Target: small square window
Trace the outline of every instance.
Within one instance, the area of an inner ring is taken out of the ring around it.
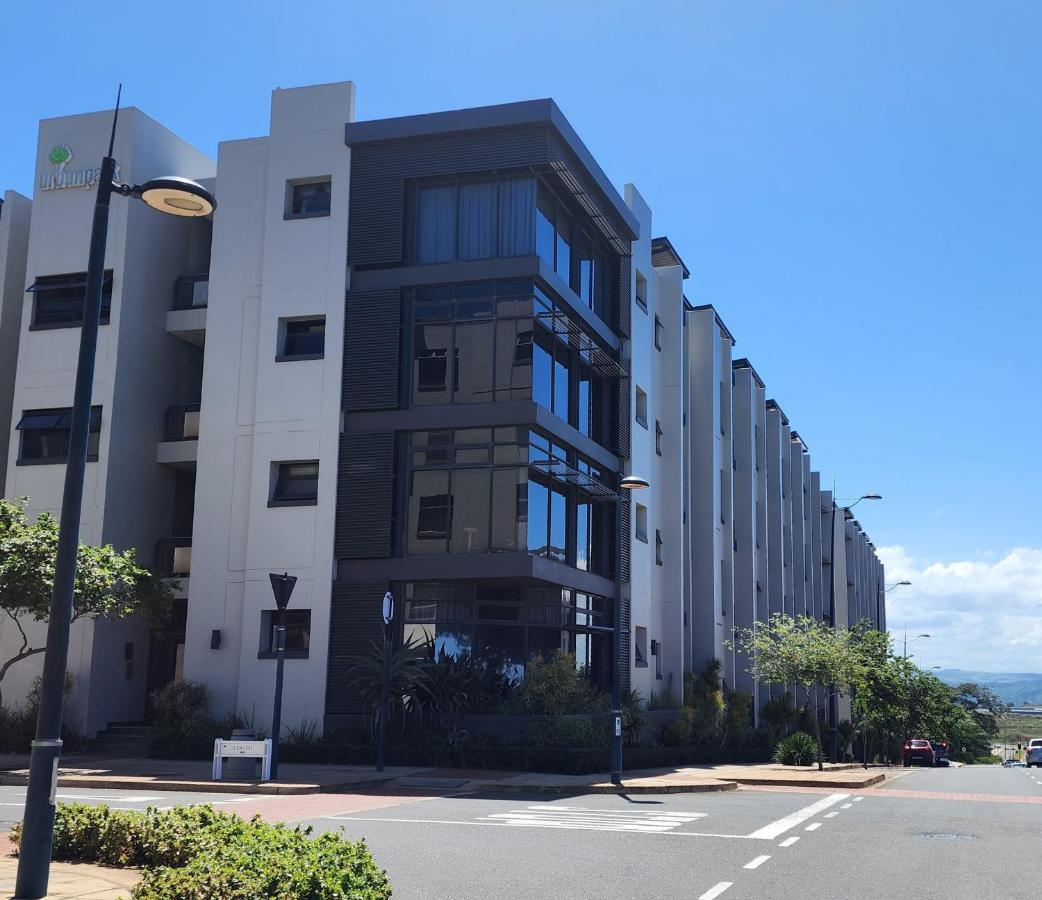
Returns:
[[[654,343],[656,350],[661,351],[662,349],[662,338],[664,327],[658,315],[655,315],[654,320]]]
[[[285,218],[289,219],[328,216],[331,208],[331,178],[326,177],[287,182]]]
[[[276,361],[296,361],[324,358],[325,316],[297,319],[281,319],[279,325],[279,351],[276,356]]]
[[[283,613],[286,632],[285,647],[287,658],[307,658],[309,654],[311,625],[311,609],[288,609]],[[277,655],[276,630],[278,623],[278,610],[264,610],[262,614],[262,622],[261,643],[258,654],[258,658],[273,658]]]
[[[635,526],[635,537],[646,544],[648,541],[647,509],[643,504],[636,503]]]
[[[643,626],[635,626],[634,631],[634,663],[635,667],[643,668],[648,666],[648,657],[647,628]]]
[[[273,487],[268,506],[290,506],[313,505],[317,504],[319,464],[318,460],[273,463]]]
[[[648,288],[646,277],[638,271],[636,274],[636,303],[646,314],[648,310],[647,300]]]
[[[636,407],[635,412],[635,418],[638,424],[645,428],[648,428],[648,404],[646,392],[639,387],[636,387],[635,392]]]
[[[663,542],[661,530],[656,529],[656,563],[661,566],[663,563]]]

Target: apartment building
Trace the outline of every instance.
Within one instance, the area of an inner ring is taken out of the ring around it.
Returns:
[[[381,635],[380,601],[388,589],[396,598],[395,640],[431,640],[438,652],[494,657],[517,678],[534,654],[566,649],[601,686],[610,683],[615,600],[621,597],[624,683],[646,697],[681,698],[684,674],[719,658],[727,685],[769,697],[728,645],[735,630],[775,613],[827,615],[832,577],[845,622],[865,613],[882,622],[881,566],[855,520],[845,517],[830,548],[831,506],[806,447],[747,359],[731,359],[735,341],[717,310],[685,298],[689,270],[633,184],[617,191],[554,102],[543,100],[372,121],[355,121],[355,86],[349,82],[272,92],[269,134],[220,144],[215,164],[136,109],[122,112],[115,154],[126,180],[172,173],[205,180],[220,203],[212,221],[153,216],[143,205],[114,201],[83,539],[137,547],[142,559],[178,584],[174,621],[156,633],[135,622],[76,623],[70,664],[78,685],[71,705],[92,733],[111,721],[147,718],[149,692],[176,678],[207,683],[217,712],[246,711],[265,724],[274,677],[272,571],[298,577],[288,614],[284,722],[355,723],[364,709],[346,679],[349,658]],[[93,180],[87,165],[100,158],[110,113],[43,121],[27,242],[1,259],[20,313],[5,496],[31,496],[30,512],[57,509],[64,472],[61,440],[71,396]],[[4,692],[18,697],[38,671],[30,660]],[[632,473],[650,484],[631,496],[618,482]],[[29,205],[0,221],[29,222]],[[15,638],[0,622],[0,651]]]
[[[31,200],[14,191],[6,191],[0,199],[0,423],[10,423],[13,408],[15,380],[25,283],[25,267],[27,254],[31,213]],[[5,490],[8,454],[8,442],[0,437],[0,496],[6,496]]]

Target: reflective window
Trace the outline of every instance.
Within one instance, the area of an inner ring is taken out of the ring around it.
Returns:
[[[455,186],[451,185],[423,187],[418,191],[418,212],[417,261],[422,264],[427,264],[451,261],[455,258],[456,219],[455,214]]]
[[[68,462],[72,416],[72,408],[25,410],[16,427],[20,437],[18,464],[55,464]],[[102,411],[100,406],[91,409],[88,437],[87,460],[95,462],[98,458]]]
[[[33,315],[30,330],[79,326],[82,322],[86,290],[86,272],[38,277],[25,292],[34,294]],[[105,270],[103,277],[102,296],[100,312],[100,325],[109,323],[112,291],[112,270]]]
[[[297,183],[291,182],[288,186],[289,200],[286,218],[300,218],[316,216],[328,216],[331,208],[331,179],[323,179]]]
[[[273,463],[274,470],[274,481],[269,506],[310,505],[317,504],[319,464],[317,460],[310,461],[286,462]]]
[[[313,317],[315,318],[281,320],[282,341],[278,357],[285,360],[305,358],[309,359],[320,358],[324,355],[325,316]]]

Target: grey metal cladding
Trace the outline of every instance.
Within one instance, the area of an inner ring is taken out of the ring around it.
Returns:
[[[628,358],[621,360],[626,373],[625,377],[619,379],[616,383],[617,394],[616,405],[614,450],[617,456],[624,458],[629,458],[631,454],[631,396],[632,384],[630,376],[631,364]]]
[[[349,261],[354,268],[401,266],[405,261],[405,203],[407,179],[474,173],[531,169],[555,175],[615,249],[622,254],[629,254],[631,229],[561,137],[547,123],[511,127],[483,129],[353,145],[351,172],[351,220],[349,228]]]
[[[325,710],[327,716],[365,713],[359,693],[349,685],[348,675],[351,665],[350,656],[368,651],[371,642],[379,642],[381,638],[382,620],[381,616],[382,598],[389,585],[385,582],[347,583],[337,581],[333,586],[330,615],[329,646]]]
[[[344,434],[340,437],[335,538],[335,553],[338,558],[366,558],[389,557],[392,551],[394,488],[394,433]]]
[[[630,661],[632,657],[632,647],[631,604],[630,593],[628,589],[622,593],[620,605],[620,657],[620,679],[622,690],[626,691],[630,688],[631,678],[631,672]]]
[[[622,510],[621,532],[619,536],[621,581],[626,582],[630,581],[631,537],[631,501],[626,491],[620,491],[623,495],[621,500]]]
[[[348,292],[346,303],[343,372],[343,409],[349,412],[394,409],[399,405],[400,336],[401,300],[400,291],[396,288],[366,292]]]
[[[617,303],[616,330],[625,337],[631,337],[631,280],[632,258],[627,254],[620,257],[617,296]]]
[[[349,227],[349,260],[353,267],[397,266],[404,262],[404,214],[406,179],[413,178],[543,165],[548,162],[549,129],[536,125],[519,128],[438,135],[411,140],[390,141],[353,147],[351,171],[351,221]]]

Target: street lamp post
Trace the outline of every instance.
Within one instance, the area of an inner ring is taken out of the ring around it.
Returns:
[[[835,585],[837,568],[836,563],[836,520],[837,512],[841,509],[845,512],[851,509],[863,500],[877,500],[882,499],[880,494],[873,492],[861,496],[851,503],[841,507],[837,505],[834,485],[831,501],[830,544],[830,589],[829,598],[830,620],[832,627],[836,627]],[[834,763],[838,761],[838,699],[833,686],[830,692],[828,712],[830,720],[831,741],[832,747],[830,760]]]
[[[376,768],[378,772],[384,771],[389,697],[392,633],[391,627],[394,614],[394,600],[392,592],[388,591],[384,594],[382,605],[383,637],[383,676],[381,691]]]
[[[90,419],[92,390],[100,315],[110,199],[113,193],[140,199],[155,210],[176,215],[194,217],[210,215],[217,205],[212,195],[197,183],[179,178],[154,179],[141,185],[115,183],[116,161],[112,157],[119,102],[118,95],[107,154],[102,160],[94,208],[66,469],[59,526],[59,533],[35,738],[32,743],[26,800],[15,891],[18,900],[35,900],[47,894],[55,812],[54,799],[62,742],[60,737],[79,542],[79,534]]]
[[[648,480],[634,475],[622,477],[619,483],[619,492],[616,502],[616,525],[617,543],[615,557],[616,590],[615,595],[612,635],[612,714],[613,722],[611,752],[611,784],[620,785],[622,780],[622,720],[621,679],[623,662],[622,658],[622,542],[629,539],[629,534],[623,534],[623,503],[628,502],[628,492],[649,487]]]
[[[888,587],[881,585],[877,588],[877,616],[881,615],[880,614],[881,605],[880,601],[882,596],[898,587],[911,585],[910,580],[902,580]],[[867,716],[862,722],[862,744],[863,768],[867,769],[869,764],[868,755],[867,732]]]
[[[286,638],[285,613],[297,578],[284,573],[280,575],[272,573],[269,577],[277,608],[277,619],[275,629],[275,642],[277,659],[275,689],[272,722],[272,744],[270,770],[270,778],[276,781],[278,769],[281,727],[281,716]]]

